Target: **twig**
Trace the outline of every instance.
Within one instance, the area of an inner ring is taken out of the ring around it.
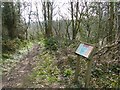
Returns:
[[[112,45],[108,45],[104,47],[103,47],[100,49],[95,53],[92,55],[94,56],[101,52],[103,50],[107,48],[108,48],[108,49],[113,47],[119,44],[120,44],[120,43],[116,42],[118,43],[113,43]]]

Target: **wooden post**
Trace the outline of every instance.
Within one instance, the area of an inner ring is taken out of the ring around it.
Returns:
[[[91,72],[93,60],[92,59],[88,61],[87,64],[87,68],[85,81],[85,87],[88,88],[89,88],[91,75]]]
[[[80,65],[80,57],[81,56],[77,55],[77,59],[76,68],[75,72],[74,83],[78,83],[78,79],[79,73],[81,68],[79,67]]]
[[[89,86],[91,74],[91,70],[93,61],[93,53],[95,50],[95,49],[94,45],[86,44],[80,44],[76,51],[77,54],[82,56],[86,58],[90,58],[87,60],[87,67],[85,81],[85,87],[88,88]],[[80,56],[76,56],[79,58],[77,58],[77,62],[75,74],[74,82],[77,82],[78,81],[78,77],[80,69],[79,67],[80,63],[79,59],[80,61]],[[94,50],[94,51],[93,52],[93,50]]]

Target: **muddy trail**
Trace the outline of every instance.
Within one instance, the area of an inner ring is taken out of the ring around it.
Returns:
[[[40,45],[36,44],[34,44],[31,49],[32,50],[29,50],[27,55],[22,58],[16,65],[16,66],[11,69],[9,73],[5,74],[3,72],[2,81],[2,87],[5,88],[17,87],[21,87],[22,84],[25,78],[30,74],[31,74],[33,66],[34,68],[36,64],[36,60],[35,62],[34,57],[38,55],[41,51],[40,49]]]

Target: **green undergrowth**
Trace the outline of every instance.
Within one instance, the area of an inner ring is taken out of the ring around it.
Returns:
[[[15,60],[20,58],[22,54],[28,53],[26,52],[32,47],[33,43],[31,42],[24,41],[19,43],[19,47],[17,48],[15,52],[10,51],[6,52],[3,52],[2,54],[2,58],[3,60],[10,59]],[[25,43],[26,43],[26,44],[25,45]],[[4,49],[4,48],[3,47],[3,49]]]
[[[63,41],[61,42],[55,41],[58,39],[51,39],[51,38],[48,40],[44,39],[38,40],[38,43],[43,45],[40,46],[44,47],[42,51],[35,59],[37,62],[35,69],[34,67],[32,73],[25,79],[22,87],[55,87],[60,88],[58,87],[76,88],[81,87],[81,83],[84,83],[83,78],[80,77],[80,82],[79,86],[77,83],[77,85],[73,83],[74,76],[75,72],[76,60],[76,54],[75,56],[74,52],[76,48],[77,47],[75,47],[77,43],[72,44],[67,47],[67,46],[64,45],[70,43],[70,42]],[[60,43],[61,45],[61,46],[59,45]]]
[[[25,45],[21,46],[21,49],[18,49],[19,54],[16,54],[16,59],[14,58],[9,59],[11,58],[6,54],[5,56],[9,58],[5,60],[12,60],[12,59],[16,60],[17,58],[17,57],[21,55],[24,56],[27,51],[27,50],[31,48],[35,43],[40,44],[41,48],[40,49],[41,53],[40,53],[34,58],[36,62],[36,66],[33,69],[30,75],[28,76],[27,76],[23,83],[21,87],[26,87],[39,88],[44,87],[42,88],[50,87],[54,88],[55,87],[59,88],[60,87],[74,88],[83,87],[85,86],[85,81],[87,65],[87,59],[83,58],[80,59],[80,67],[77,68],[81,68],[80,69],[79,78],[78,76],[79,83],[77,84],[75,84],[72,82],[74,78],[76,65],[77,61],[77,56],[75,53],[75,51],[80,43],[77,41],[75,42],[63,39],[59,39],[51,37],[51,38],[48,39],[40,38],[38,40],[30,41]],[[116,60],[109,57],[110,56],[118,57],[111,54],[107,54],[106,52],[106,54],[99,57],[98,56],[94,57],[94,61],[93,63],[91,76],[90,87],[93,88],[100,88],[98,87],[105,88],[115,88],[119,86],[119,75],[118,71],[120,70],[117,61],[119,59],[116,59]],[[116,52],[115,48],[112,52]],[[11,56],[13,57],[15,55]],[[10,65],[12,64],[7,64]]]
[[[80,87],[80,85],[74,85],[72,82],[74,78],[75,68],[75,60],[76,62],[73,51],[72,52],[68,49],[67,50],[64,42],[66,41],[63,41],[63,45],[60,45],[63,47],[59,47],[61,46],[57,43],[61,43],[57,41],[54,40],[56,39],[50,39],[46,41],[45,39],[42,39],[37,42],[40,44],[42,44],[44,50],[42,50],[42,51],[35,59],[37,62],[35,69],[34,67],[32,73],[24,80],[23,87],[53,87],[51,88],[55,87],[59,88],[60,87],[69,87],[67,88],[74,87]],[[72,44],[67,48],[74,47],[76,47]],[[69,55],[65,55],[66,52],[69,52]]]
[[[12,42],[14,42],[13,47],[14,47],[14,43],[16,46],[15,49],[16,47],[15,51],[10,50],[12,51],[7,50],[9,51],[6,50],[4,51],[5,48],[4,47],[2,48],[4,52],[2,52],[2,60],[0,60],[0,63],[2,67],[3,71],[3,72],[7,72],[8,71],[17,64],[17,61],[18,63],[20,59],[24,58],[25,54],[26,56],[29,50],[30,50],[34,43],[33,41],[23,40],[25,41],[21,41],[18,39],[17,41],[16,39],[13,41]],[[12,45],[11,46],[12,48]]]
[[[37,61],[36,67],[34,68],[33,69],[32,73],[24,80],[25,82],[23,84],[24,87],[31,87],[32,84],[32,87],[53,87],[51,88],[55,87],[59,88],[60,87],[70,87],[73,85],[70,85],[74,75],[74,70],[68,65],[65,66],[64,64],[62,65],[61,66],[61,67],[58,66],[59,64],[57,60],[56,61],[57,57],[56,58],[55,53],[52,53],[48,50],[45,51],[40,54],[35,58]]]
[[[71,45],[65,46],[65,43],[60,43],[64,45],[62,45],[60,46],[58,41],[55,41],[55,39],[51,39],[47,41],[43,40],[42,42],[45,49],[38,57],[38,63],[34,69],[32,73],[27,79],[26,81],[28,81],[32,83],[30,84],[34,86],[32,87],[54,87],[56,84],[56,87],[61,87],[61,86],[65,87],[74,88],[83,87],[85,86],[85,82],[87,65],[87,61],[85,58],[81,58],[80,61],[80,67],[77,68],[80,68],[79,78],[79,84],[76,84],[72,83],[75,73],[76,60],[76,56],[74,53],[78,44],[78,42],[74,43],[69,44]],[[119,84],[119,77],[118,72],[119,67],[117,63],[117,59],[116,62],[114,59],[110,59],[110,57],[108,57],[107,52],[105,55],[99,58],[93,58],[95,59],[93,63],[92,70],[90,85],[91,88],[100,88],[98,87],[105,88],[118,88]],[[26,86],[29,86],[29,84],[25,82]],[[108,64],[108,65],[105,64],[109,63]],[[62,41],[64,42],[66,41]],[[69,43],[68,41],[67,43]],[[115,63],[112,63],[113,62]]]
[[[48,52],[45,52],[41,54],[36,57],[36,59],[39,59],[37,64],[35,68],[34,67],[32,74],[28,77],[30,78],[27,78],[26,82],[23,84],[27,86],[26,84],[29,84],[27,83],[32,81],[32,85],[36,87],[38,85],[42,87],[43,85],[43,87],[51,85],[54,83],[55,83],[61,82],[59,75],[60,77],[60,71],[57,67],[55,63],[54,64],[55,57],[50,55]]]

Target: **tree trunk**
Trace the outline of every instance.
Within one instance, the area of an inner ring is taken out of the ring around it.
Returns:
[[[47,29],[47,21],[46,8],[46,4],[47,3],[43,2],[43,6],[44,16],[44,21],[45,25],[44,23],[45,27],[44,25],[45,29],[45,36],[48,37],[48,36],[47,32],[48,34]]]
[[[73,8],[74,10],[73,3],[72,1],[71,3],[71,12],[72,24],[73,35],[72,40],[75,40],[79,27],[78,29],[78,18],[79,6],[79,2],[77,0],[76,6],[76,10],[75,17],[76,21],[75,19],[76,22],[74,22],[74,14],[73,10],[74,12]],[[73,24],[75,23],[75,25]]]
[[[115,35],[114,24],[114,2],[110,2],[109,9],[109,20],[108,18],[109,22],[109,27],[108,36],[109,36],[107,40],[110,45],[115,39]]]
[[[118,20],[118,31],[117,32],[119,42],[120,40],[120,13],[119,11]]]
[[[44,2],[43,5],[44,16],[45,28],[45,34],[48,39],[51,35],[52,37],[52,12],[53,14],[52,2],[51,2],[47,1],[49,2]]]
[[[74,23],[74,17],[73,6],[73,2],[71,2],[71,15],[72,21],[71,19],[72,25],[72,32],[73,30],[72,40],[76,39],[75,38],[75,33],[74,28],[75,30]]]

